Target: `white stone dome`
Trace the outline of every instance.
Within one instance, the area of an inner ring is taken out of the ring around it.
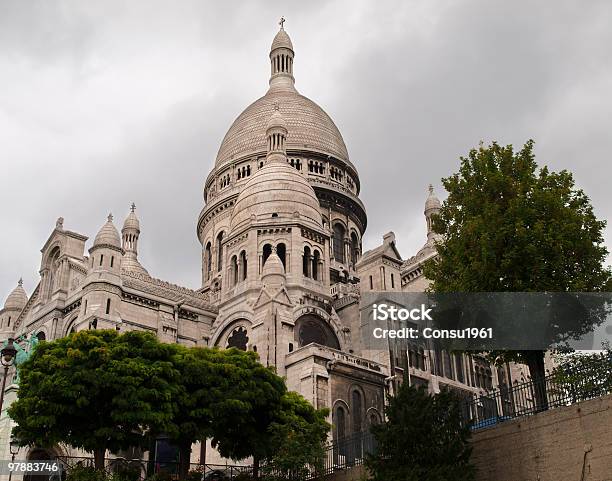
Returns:
[[[294,89],[270,89],[265,95],[250,105],[237,117],[224,137],[217,155],[216,162],[217,167],[232,160],[249,154],[266,152],[266,130],[270,117],[270,113],[276,105],[280,105],[280,111],[284,119],[288,133],[286,145],[287,150],[310,150],[333,156],[345,161],[349,160],[348,152],[341,134],[332,120],[323,109],[311,100],[300,94]]]
[[[13,290],[9,295],[6,300],[4,306],[5,309],[17,310],[21,310],[26,304],[28,300],[28,297],[24,289],[23,290],[22,280],[20,279],[17,286]]]
[[[119,248],[121,248],[121,239],[119,233],[114,225],[112,221],[113,217],[109,214],[107,221],[102,227],[97,234],[94,240],[93,245],[94,247],[103,245],[107,245]]]
[[[320,205],[313,188],[305,178],[286,162],[268,162],[249,179],[240,193],[234,206],[231,221],[230,232],[245,225],[253,218],[257,220],[279,218],[286,219],[298,219],[322,228],[322,217],[320,211]]]

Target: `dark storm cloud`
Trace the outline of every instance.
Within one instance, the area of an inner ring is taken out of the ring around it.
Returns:
[[[529,138],[535,138],[537,159],[555,169],[568,168],[591,197],[600,218],[610,217],[608,177],[612,110],[612,34],[605,21],[612,13],[609,2],[386,1],[338,2],[116,2],[1,2],[0,7],[0,154],[1,165],[0,218],[3,225],[0,255],[0,303],[22,274],[29,294],[37,282],[41,248],[59,216],[65,217],[65,227],[93,237],[111,210],[119,229],[132,201],[136,202],[142,226],[140,258],[152,275],[193,287],[199,286],[200,252],[194,228],[202,202],[202,188],[226,129],[243,108],[265,92],[269,71],[267,54],[280,15],[284,15],[296,50],[295,70],[297,90],[321,104],[338,124],[362,179],[362,196],[370,217],[365,247],[376,246],[385,231],[395,230],[403,257],[409,257],[424,241],[423,203],[429,182],[440,190],[440,178],[456,171],[459,157],[483,140],[520,145]]]

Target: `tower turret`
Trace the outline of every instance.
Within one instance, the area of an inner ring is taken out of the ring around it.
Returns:
[[[140,232],[140,223],[138,218],[135,213],[136,205],[132,203],[130,211],[124,222],[121,233],[122,233],[122,247],[125,252],[122,262],[122,269],[129,271],[138,272],[148,275],[147,270],[142,266],[138,260],[138,243]]]
[[[436,235],[433,230],[432,216],[438,214],[440,210],[441,206],[440,200],[435,196],[434,191],[433,185],[430,184],[428,190],[429,190],[429,194],[426,200],[424,210],[424,214],[426,218],[427,230],[427,235],[428,241],[434,239]]]
[[[28,297],[23,287],[23,280],[20,278],[17,285],[8,296],[4,304],[4,307],[0,309],[0,331],[4,331],[5,333],[13,331],[14,324],[17,318],[25,306],[28,300]]]

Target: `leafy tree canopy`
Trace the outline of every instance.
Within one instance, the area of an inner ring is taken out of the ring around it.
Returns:
[[[538,168],[533,153],[533,141],[529,141],[516,153],[511,145],[501,146],[496,143],[471,150],[468,156],[461,159],[460,171],[442,180],[448,196],[433,221],[433,229],[444,238],[437,247],[438,257],[426,264],[424,273],[432,282],[431,289],[436,292],[596,292],[609,289],[611,271],[603,265],[608,252],[603,242],[605,222],[597,219],[588,197],[581,189],[576,188],[572,174],[567,171],[551,172],[546,167]],[[533,379],[544,377],[543,351],[503,351],[494,353],[497,360],[527,362]],[[586,315],[571,324],[566,323],[550,337],[553,343],[582,335],[593,327],[594,317]]]
[[[52,342],[41,343],[27,362],[21,366],[18,398],[9,409],[9,415],[18,424],[13,430],[22,444],[46,446],[63,443],[95,453],[97,465],[107,449],[114,451],[147,444],[146,436],[170,429],[174,410],[173,398],[180,374],[173,363],[176,346],[159,342],[152,334],[134,331],[123,334],[108,330],[79,332]]]
[[[270,469],[264,471],[270,474],[281,473],[288,479],[304,479],[309,472],[309,467],[313,468],[315,472],[321,472],[325,455],[325,444],[330,426],[326,420],[329,410],[325,409],[316,409],[304,398],[300,394],[293,392],[286,392],[281,401],[281,408],[276,419],[272,423],[269,428],[269,452],[267,459]]]

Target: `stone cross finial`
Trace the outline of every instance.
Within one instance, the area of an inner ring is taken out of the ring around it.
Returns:
[[[284,17],[281,16],[279,23],[281,30],[284,30],[284,25],[285,21],[286,21]]]
[[[112,222],[113,218],[112,212],[111,214],[110,212],[107,218],[108,222]]]
[[[433,194],[434,189],[432,184],[429,184],[428,190],[429,190],[430,195],[434,195]]]
[[[136,206],[134,202],[132,202],[131,207],[131,212],[134,213],[135,211]]]
[[[56,222],[56,228],[58,229],[62,229],[63,227],[64,218],[63,217],[59,217]]]
[[[21,277],[18,282],[18,286],[22,287],[23,285],[23,280]]]

